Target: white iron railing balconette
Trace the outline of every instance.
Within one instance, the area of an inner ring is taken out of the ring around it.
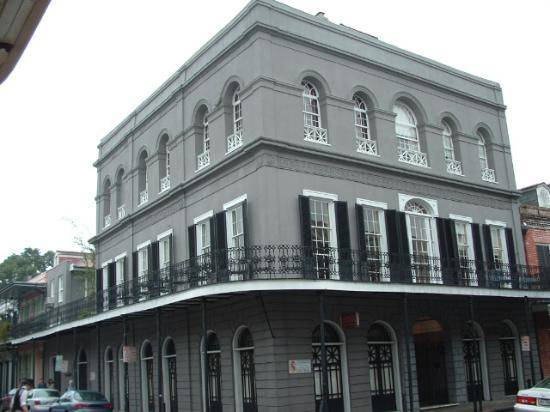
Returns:
[[[377,146],[376,141],[368,139],[358,138],[356,138],[356,148],[357,152],[365,154],[373,155],[377,155]]]
[[[112,221],[110,215],[106,215],[108,216],[104,216],[104,228],[106,228],[110,226]]]
[[[230,153],[243,145],[243,135],[242,131],[239,131],[227,137],[227,153]]]
[[[427,157],[425,153],[410,149],[406,149],[401,147],[398,150],[398,160],[402,162],[418,166],[424,167],[428,167]]]
[[[319,127],[311,126],[304,126],[304,140],[311,142],[319,143],[324,144],[328,144],[327,129]]]
[[[169,189],[170,189],[171,185],[170,177],[168,174],[160,179],[160,192],[163,192]]]
[[[117,215],[119,220],[123,219],[126,216],[125,205],[122,205],[117,208]]]
[[[148,201],[148,190],[146,189],[139,193],[139,201],[138,206],[142,205]]]
[[[459,175],[461,176],[463,175],[462,168],[462,163],[459,161],[450,159],[446,159],[446,169],[449,174]]]
[[[483,180],[487,182],[496,183],[496,179],[495,170],[493,169],[487,168],[483,168],[482,171],[481,175],[482,179]]]
[[[210,165],[210,155],[209,150],[207,150],[197,156],[197,171],[202,169]]]

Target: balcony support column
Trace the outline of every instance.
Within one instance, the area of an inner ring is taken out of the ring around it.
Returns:
[[[78,369],[77,365],[78,359],[78,352],[76,334],[76,328],[73,328],[73,348],[74,352],[73,361],[73,384],[74,388],[79,389],[78,374]]]
[[[409,412],[412,412],[414,409],[413,388],[412,373],[411,354],[410,349],[410,339],[412,336],[410,326],[409,312],[408,305],[408,298],[406,294],[403,294],[403,315],[405,338],[405,345],[406,355],[407,369],[408,385],[409,407]],[[403,402],[404,407],[406,408],[406,402]]]
[[[529,300],[526,295],[524,298],[525,322],[526,332],[529,337],[531,341],[530,324],[530,320],[532,320],[531,306]],[[527,383],[527,389],[536,383],[534,363],[532,350],[532,346],[530,342],[529,344],[529,359],[531,374],[531,383]]]
[[[36,348],[35,339],[32,339],[32,370],[31,372],[33,381],[35,381],[36,377],[35,368],[36,370]],[[36,382],[33,383],[36,385]]]
[[[322,383],[322,398],[320,408],[320,412],[328,412],[328,377],[326,349],[325,334],[325,311],[324,290],[319,293],[319,308],[320,324],[319,328],[320,334],[320,343],[321,361]]]
[[[124,372],[124,412],[130,412],[129,403],[129,385],[128,366],[128,362],[123,362]],[[126,316],[122,315],[123,337],[123,344],[125,348],[128,344],[128,340],[127,321]],[[123,350],[124,353],[124,347]]]
[[[209,395],[209,389],[208,374],[207,370],[208,366],[207,351],[207,330],[206,303],[206,299],[202,297],[201,302],[201,313],[202,333],[203,335],[201,348],[202,370],[201,368],[202,376],[202,381],[204,382],[205,404],[205,411],[210,412]]]
[[[157,308],[156,313],[156,332],[158,356],[157,357],[157,365],[158,373],[157,371],[158,379],[158,407],[160,412],[164,412],[165,408],[164,397],[163,389],[164,390],[163,384],[162,369],[162,345],[161,322],[161,308]]]
[[[96,325],[96,335],[97,343],[96,341],[97,353],[97,375],[96,373],[97,381],[97,387],[99,392],[101,393],[101,343],[100,330],[99,321]],[[106,374],[109,371],[105,371]],[[112,394],[111,393],[111,397],[112,399]],[[113,400],[111,399],[110,399],[111,402]]]
[[[481,338],[477,336],[477,333],[474,327],[475,317],[473,297],[471,295],[468,299],[470,320],[470,324],[473,342],[473,350],[477,365],[481,365],[480,356],[477,343],[476,342]],[[473,402],[473,412],[480,412],[483,410],[482,399],[482,395],[479,391],[477,385],[472,388]],[[474,379],[473,366],[471,362],[469,364],[469,372],[471,379]],[[480,370],[476,372],[481,377],[483,372]]]

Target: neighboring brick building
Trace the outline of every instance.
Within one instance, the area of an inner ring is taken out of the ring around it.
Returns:
[[[523,232],[524,243],[527,265],[547,266],[550,262],[550,189],[548,185],[544,183],[540,183],[520,190],[521,194],[520,201],[522,203],[520,207],[520,213]],[[541,361],[541,369],[544,376],[550,376],[550,319],[546,305],[534,305],[534,317]]]

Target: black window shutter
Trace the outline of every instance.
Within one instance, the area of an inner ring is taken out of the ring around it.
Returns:
[[[151,243],[148,253],[150,253],[149,260],[150,264],[149,267],[153,272],[157,272],[159,270],[160,266],[159,245],[159,243],[160,242],[156,241]]]
[[[492,245],[491,234],[491,227],[488,225],[484,224],[482,227],[483,233],[483,237],[485,249],[485,255],[487,263],[489,269],[494,269],[494,257]]]
[[[453,273],[451,262],[452,260],[450,250],[450,245],[451,241],[449,238],[450,234],[446,219],[437,217],[436,222],[439,250],[441,266],[441,271],[442,279],[444,284],[454,284],[453,279]]]
[[[245,248],[247,248],[247,251],[250,246],[250,231],[249,233],[250,223],[248,219],[248,209],[247,200],[244,200],[242,204],[242,216],[243,222],[244,240]]]
[[[96,269],[96,289],[97,293],[96,294],[97,298],[96,303],[96,308],[97,312],[101,312],[103,309],[103,269]]]
[[[196,257],[196,225],[192,225],[188,227],[188,243],[189,255],[189,259]]]
[[[227,272],[228,252],[227,237],[226,216],[226,212],[223,211],[216,214],[210,224],[215,227],[216,239],[215,266],[216,264],[217,273],[221,280],[227,280]],[[238,254],[240,251],[232,249],[231,254]]]
[[[336,201],[335,203],[336,226],[338,250],[340,277],[344,280],[353,280],[351,258],[351,246],[349,220],[347,202],[343,201]]]
[[[302,247],[303,245],[308,255],[312,255],[311,254],[312,241],[311,228],[310,202],[308,196],[299,195],[300,222]]]
[[[175,262],[174,249],[173,234],[171,234],[168,236],[169,248],[169,254],[170,254],[169,258],[170,266],[173,266]]]
[[[480,225],[476,223],[472,223],[471,227],[472,229],[473,243],[475,259],[475,264],[478,281],[479,285],[484,286],[486,282],[485,277],[483,250],[481,235],[481,229]]]
[[[108,280],[109,292],[108,290],[109,305],[110,309],[116,305],[116,300],[117,292],[115,288],[116,280],[116,265],[114,262],[110,262],[108,266]]]
[[[138,257],[138,252],[136,251],[132,253],[132,275],[134,279],[137,279],[139,276]]]
[[[512,281],[512,286],[515,290],[519,288],[519,274],[517,268],[517,264],[513,234],[512,228],[504,228],[505,233],[506,243],[508,256],[509,270]]]
[[[446,227],[447,236],[448,242],[448,247],[450,258],[457,262],[459,258],[458,251],[458,247],[455,222],[451,219],[446,219],[445,223]]]
[[[391,282],[410,282],[410,261],[408,240],[406,222],[406,217],[405,213],[392,210],[385,210],[387,238],[388,240],[388,249],[390,268]]]
[[[549,266],[550,266],[550,254],[548,245],[536,245],[537,254],[539,266],[545,268]]]
[[[127,272],[128,274],[127,264],[127,260],[126,256],[121,259],[123,260],[122,267],[122,272],[120,278],[122,283],[124,283],[128,281],[128,277]]]
[[[364,214],[363,205],[356,204],[356,218],[357,222],[356,222],[358,234],[358,243],[360,252],[360,256],[366,255],[366,242],[365,235]]]

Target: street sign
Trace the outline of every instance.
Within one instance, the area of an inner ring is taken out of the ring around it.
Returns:
[[[132,363],[136,362],[137,358],[137,350],[135,346],[123,346],[123,362],[126,363]]]
[[[530,336],[526,335],[522,336],[521,337],[521,350],[525,352],[529,352],[531,350],[530,345]]]
[[[288,363],[288,370],[289,374],[302,374],[311,373],[312,368],[311,367],[311,360],[309,359],[296,359],[294,360],[289,360]]]

